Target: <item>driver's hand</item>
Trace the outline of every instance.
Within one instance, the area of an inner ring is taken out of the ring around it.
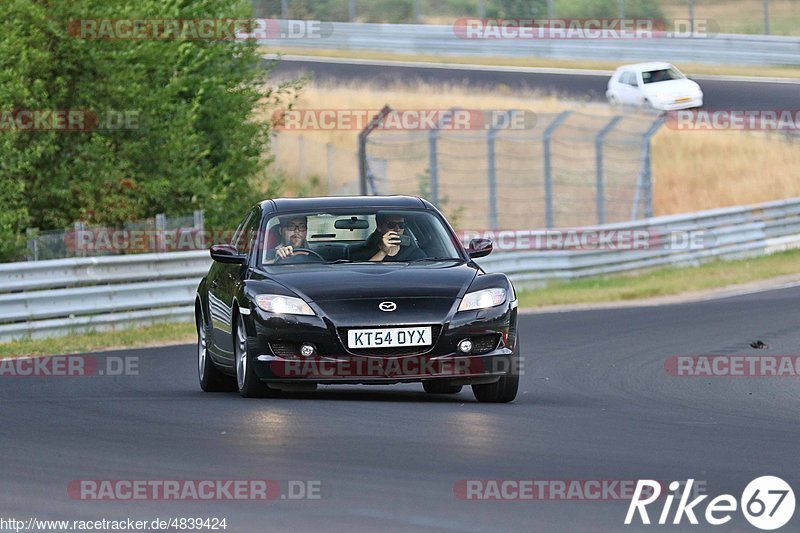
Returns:
[[[281,259],[284,259],[292,255],[293,255],[293,247],[290,245],[286,246],[280,246],[276,248],[276,256]]]
[[[381,250],[389,256],[395,256],[400,250],[400,237],[398,233],[394,231],[387,231],[382,237],[380,242],[380,246]]]

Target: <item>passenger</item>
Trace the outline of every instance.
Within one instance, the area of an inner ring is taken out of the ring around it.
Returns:
[[[414,243],[408,246],[401,246],[401,237],[405,232],[405,220],[403,214],[381,213],[376,213],[376,230],[367,239],[362,249],[356,255],[356,261],[358,256],[367,257],[369,261],[408,261],[425,258],[426,254]]]

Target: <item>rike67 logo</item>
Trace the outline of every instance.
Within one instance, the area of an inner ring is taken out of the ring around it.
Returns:
[[[795,510],[795,496],[791,487],[783,479],[772,476],[762,476],[750,482],[744,490],[739,501],[731,494],[722,494],[709,501],[705,507],[705,512],[701,514],[701,505],[708,495],[700,495],[690,501],[694,479],[688,479],[681,494],[676,493],[684,485],[675,480],[668,487],[670,492],[663,500],[663,506],[657,518],[653,517],[657,524],[662,525],[669,523],[676,525],[681,524],[684,517],[691,525],[698,525],[698,514],[710,525],[722,525],[731,521],[738,507],[750,525],[762,530],[775,530],[787,524],[791,519]],[[639,480],[629,507],[624,523],[629,526],[637,516],[642,524],[651,525],[651,519],[647,507],[661,498],[661,483],[653,480]],[[672,506],[677,496],[679,501],[673,513]]]

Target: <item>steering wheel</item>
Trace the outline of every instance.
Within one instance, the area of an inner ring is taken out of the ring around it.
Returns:
[[[284,258],[278,257],[276,254],[276,262],[285,261],[288,259],[296,259],[301,256],[306,255],[312,255],[319,259],[322,262],[326,262],[325,258],[315,251],[307,248],[293,248],[293,254]],[[297,252],[305,252],[305,254],[300,254],[300,256],[296,256]]]

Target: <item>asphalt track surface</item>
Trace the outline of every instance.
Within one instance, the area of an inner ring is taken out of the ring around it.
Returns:
[[[335,82],[350,81],[370,83],[380,86],[390,86],[398,82],[408,83],[418,81],[434,84],[449,84],[495,91],[500,87],[519,92],[534,92],[538,95],[553,95],[583,101],[606,101],[605,96],[609,75],[514,72],[479,69],[473,70],[401,66],[346,64],[308,61],[282,60],[278,64],[272,74],[273,79],[284,79],[310,73],[319,82]],[[770,82],[753,82],[732,80],[707,79],[696,77],[704,93],[704,108],[719,110],[795,110],[800,108],[800,83]]]
[[[121,377],[0,377],[1,517],[91,520],[195,516],[227,518],[228,531],[519,531],[570,532],[680,530],[703,531],[755,531],[738,511],[726,526],[623,526],[626,501],[464,501],[454,497],[454,483],[466,479],[615,480],[704,480],[708,495],[730,493],[739,498],[748,481],[763,475],[778,475],[800,490],[799,430],[800,382],[794,377],[744,378],[673,377],[664,370],[665,359],[674,354],[797,354],[800,343],[797,309],[800,287],[712,301],[671,306],[521,315],[525,369],[517,401],[503,405],[478,404],[468,389],[453,397],[427,396],[419,385],[324,387],[315,392],[278,399],[243,399],[234,393],[203,394],[197,384],[193,345],[98,354],[98,358],[138,357],[138,374]],[[256,479],[321,481],[321,499],[300,501],[108,502],[69,499],[68,482],[83,479]],[[754,350],[748,345],[757,338],[770,344],[768,350]],[[799,512],[781,531],[797,531]]]

